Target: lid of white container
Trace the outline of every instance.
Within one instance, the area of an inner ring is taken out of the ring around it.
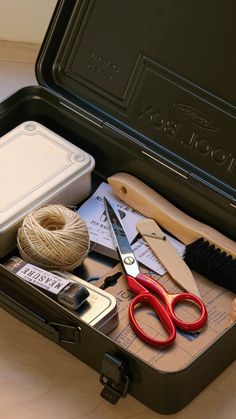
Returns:
[[[27,121],[3,136],[0,141],[0,234],[21,220],[32,208],[36,208],[49,200],[53,196],[58,194],[68,185],[85,174],[91,172],[94,166],[94,158],[79,148],[37,122],[31,121]]]

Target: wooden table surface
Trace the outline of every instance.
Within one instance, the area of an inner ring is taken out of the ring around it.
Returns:
[[[99,382],[98,374],[68,353],[0,309],[0,419],[78,419],[85,418],[89,419],[132,418],[163,418],[167,416],[155,413],[128,395],[114,406],[112,406],[100,397],[101,386]],[[236,363],[234,362],[183,410],[171,417],[181,419],[213,419],[233,419],[236,415]],[[20,44],[0,41],[0,100],[22,86],[35,84],[34,64],[38,49],[38,45]],[[158,388],[156,392],[158,398]]]

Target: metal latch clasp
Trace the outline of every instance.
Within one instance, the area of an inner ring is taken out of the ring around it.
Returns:
[[[51,322],[48,324],[52,327],[53,331],[53,334],[56,342],[59,343],[75,344],[79,342],[81,329],[78,327],[68,325],[55,322]]]
[[[120,398],[124,398],[127,394],[129,381],[129,378],[127,374],[127,367],[124,361],[120,359],[115,355],[106,352],[102,365],[102,369],[100,377],[100,381],[104,386],[104,387],[101,393],[101,396],[112,404],[116,404]]]

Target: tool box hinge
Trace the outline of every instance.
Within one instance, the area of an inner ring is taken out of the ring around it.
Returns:
[[[104,386],[104,387],[101,393],[101,396],[112,404],[116,404],[120,398],[124,398],[127,394],[129,382],[129,378],[127,374],[127,367],[126,363],[115,355],[114,354],[106,353],[102,365],[102,369],[100,377],[100,381]]]
[[[70,103],[65,103],[64,101],[60,101],[60,105],[61,105],[68,109],[72,112],[76,114],[81,118],[98,127],[101,128],[103,127],[104,121],[87,111],[79,107],[75,108],[70,105],[68,104]]]
[[[72,345],[72,344],[76,344],[79,342],[80,338],[80,334],[81,330],[80,327],[70,326],[71,325],[62,324],[55,322],[50,322],[49,324],[52,328],[56,343],[66,343]]]

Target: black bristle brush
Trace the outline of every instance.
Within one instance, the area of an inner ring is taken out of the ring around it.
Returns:
[[[192,218],[177,208],[144,183],[135,177],[125,173],[118,173],[108,178],[108,182],[120,199],[144,215],[155,220],[158,224],[186,245],[184,260],[190,268],[210,279],[217,284],[235,293],[236,293],[236,243],[214,229]]]

